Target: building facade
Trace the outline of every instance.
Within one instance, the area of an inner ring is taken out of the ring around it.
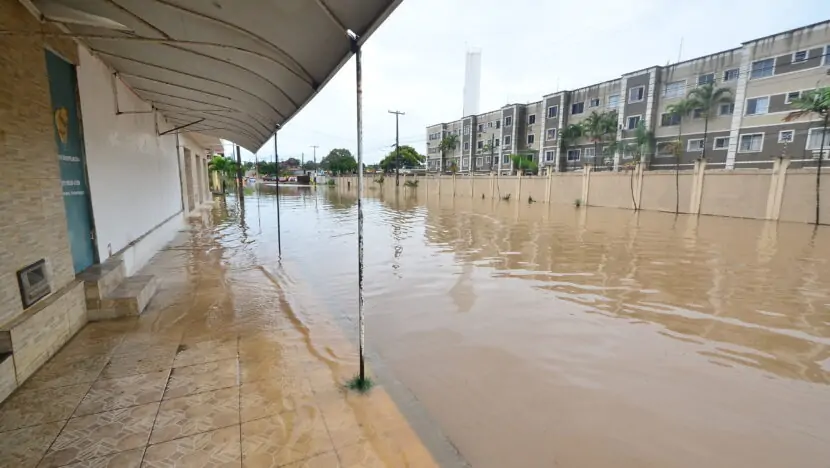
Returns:
[[[512,155],[533,159],[542,168],[551,168],[556,171],[580,170],[585,164],[617,171],[634,157],[611,146],[612,141],[631,142],[640,123],[654,133],[656,142],[653,154],[647,155],[648,167],[654,169],[674,168],[676,163],[671,143],[680,139],[682,147],[678,161],[681,169],[691,169],[696,159],[705,157],[709,166],[728,169],[739,167],[770,168],[775,158],[782,156],[790,158],[792,167],[815,166],[821,144],[821,123],[814,115],[788,122],[782,120],[794,109],[792,101],[806,91],[830,85],[830,20],[745,42],[741,47],[665,66],[656,66],[628,73],[612,80],[573,90],[560,91],[543,96],[541,101],[525,104],[509,104],[498,110],[464,117],[455,121],[427,127],[427,161],[429,171],[445,170],[452,170],[447,160],[456,161],[458,172],[495,171],[512,173]],[[698,109],[679,120],[667,108],[687,97],[691,89],[707,83],[729,88],[732,99],[712,111],[707,121]],[[570,125],[583,123],[594,112],[617,112],[617,133],[599,142],[585,136],[563,140],[562,135]],[[441,152],[440,141],[460,128],[458,148]],[[829,158],[830,138],[828,134],[823,157]]]

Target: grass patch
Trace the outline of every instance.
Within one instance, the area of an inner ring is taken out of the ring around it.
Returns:
[[[375,385],[373,380],[367,376],[365,379],[361,379],[359,375],[356,375],[347,381],[345,385],[348,389],[356,391],[359,393],[364,394],[368,392]]]

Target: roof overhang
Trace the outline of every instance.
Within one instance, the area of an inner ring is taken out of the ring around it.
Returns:
[[[95,54],[115,70],[137,94],[156,108],[174,125],[193,123],[187,129],[232,141],[251,151],[256,151],[281,127],[302,109],[338,71],[352,55],[347,29],[358,35],[361,45],[403,0],[24,0],[38,10],[44,20],[61,24],[68,33],[82,42]]]

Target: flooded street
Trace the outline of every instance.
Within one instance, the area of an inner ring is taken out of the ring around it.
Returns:
[[[645,467],[823,467],[830,455],[830,229],[807,225],[609,209],[433,197],[403,192],[398,193],[371,191],[365,202],[367,343],[375,358],[410,391],[473,467]],[[356,200],[343,189],[282,188],[281,197],[283,267],[304,285],[293,294],[330,314],[351,333],[357,319]],[[246,244],[229,259],[237,265],[272,263],[277,253],[275,189],[264,185],[259,194],[249,193],[242,208],[229,196],[226,241]]]

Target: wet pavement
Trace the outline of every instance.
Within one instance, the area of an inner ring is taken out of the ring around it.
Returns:
[[[276,254],[258,262],[246,252],[247,235],[221,205],[193,225],[157,256],[141,273],[158,275],[161,289],[141,318],[87,324],[62,350],[0,406],[0,467],[283,467],[431,467],[437,464],[381,384],[364,396],[344,390],[343,383],[357,372],[356,349],[333,320],[302,305],[292,305],[292,296],[302,289],[276,261]]]

